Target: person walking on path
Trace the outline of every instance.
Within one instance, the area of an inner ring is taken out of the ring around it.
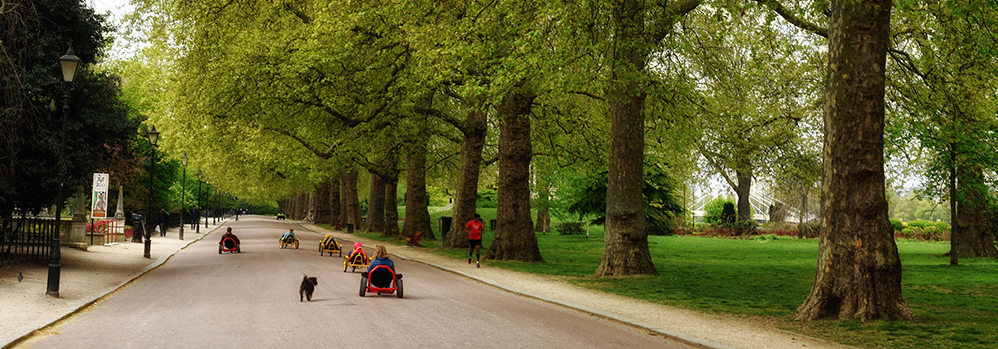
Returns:
[[[469,243],[469,256],[468,261],[469,265],[472,261],[471,257],[474,252],[476,261],[476,267],[480,268],[480,255],[479,250],[482,245],[481,241],[482,237],[481,237],[483,226],[481,218],[479,214],[475,214],[473,219],[467,222],[465,228],[465,232],[468,233]]]
[[[166,209],[161,209],[159,220],[160,234],[161,237],[166,235],[166,231],[168,223],[168,215],[165,210]]]
[[[196,225],[198,224],[199,220],[197,207],[192,207],[191,210],[191,221],[190,225],[192,230],[197,229]]]

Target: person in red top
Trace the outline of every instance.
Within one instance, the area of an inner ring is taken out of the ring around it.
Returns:
[[[474,218],[466,223],[465,230],[468,234],[470,246],[468,264],[472,262],[471,254],[474,253],[476,258],[476,267],[480,267],[480,257],[479,250],[482,245],[481,241],[482,237],[481,237],[483,226],[481,218],[479,214],[475,214]]]

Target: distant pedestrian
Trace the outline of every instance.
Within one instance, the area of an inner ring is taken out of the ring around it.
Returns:
[[[166,229],[168,225],[168,213],[166,213],[165,209],[161,209],[160,216],[159,220],[160,234],[161,237],[166,235]]]
[[[191,228],[192,230],[196,229],[199,221],[198,212],[197,208],[192,206],[191,211]]]
[[[468,263],[472,263],[472,253],[475,253],[476,263],[476,267],[480,268],[480,255],[479,251],[482,244],[482,235],[483,226],[481,218],[479,214],[475,214],[473,219],[467,222],[465,228],[466,233],[468,233],[469,243],[469,256]]]

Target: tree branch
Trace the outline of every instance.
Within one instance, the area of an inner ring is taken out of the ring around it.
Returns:
[[[770,8],[790,23],[800,28],[828,39],[828,32],[827,28],[821,27],[796,16],[792,13],[777,0],[757,0],[755,1]]]
[[[694,143],[698,151],[707,159],[708,163],[718,171],[722,176],[729,186],[733,189],[737,191],[739,187],[730,179],[728,175],[720,165],[716,163],[709,153],[705,150],[700,142],[696,141]]]
[[[326,151],[322,151],[316,148],[314,145],[287,131],[267,126],[262,126],[262,130],[274,132],[288,137],[293,139],[298,142],[307,149],[312,152],[317,156],[323,159],[329,159],[334,152],[334,148],[339,145],[340,141],[338,140],[329,146],[329,147]]]

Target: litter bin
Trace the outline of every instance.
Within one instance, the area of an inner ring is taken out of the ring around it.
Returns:
[[[445,241],[450,229],[451,229],[453,218],[445,216],[440,218],[441,242]]]

